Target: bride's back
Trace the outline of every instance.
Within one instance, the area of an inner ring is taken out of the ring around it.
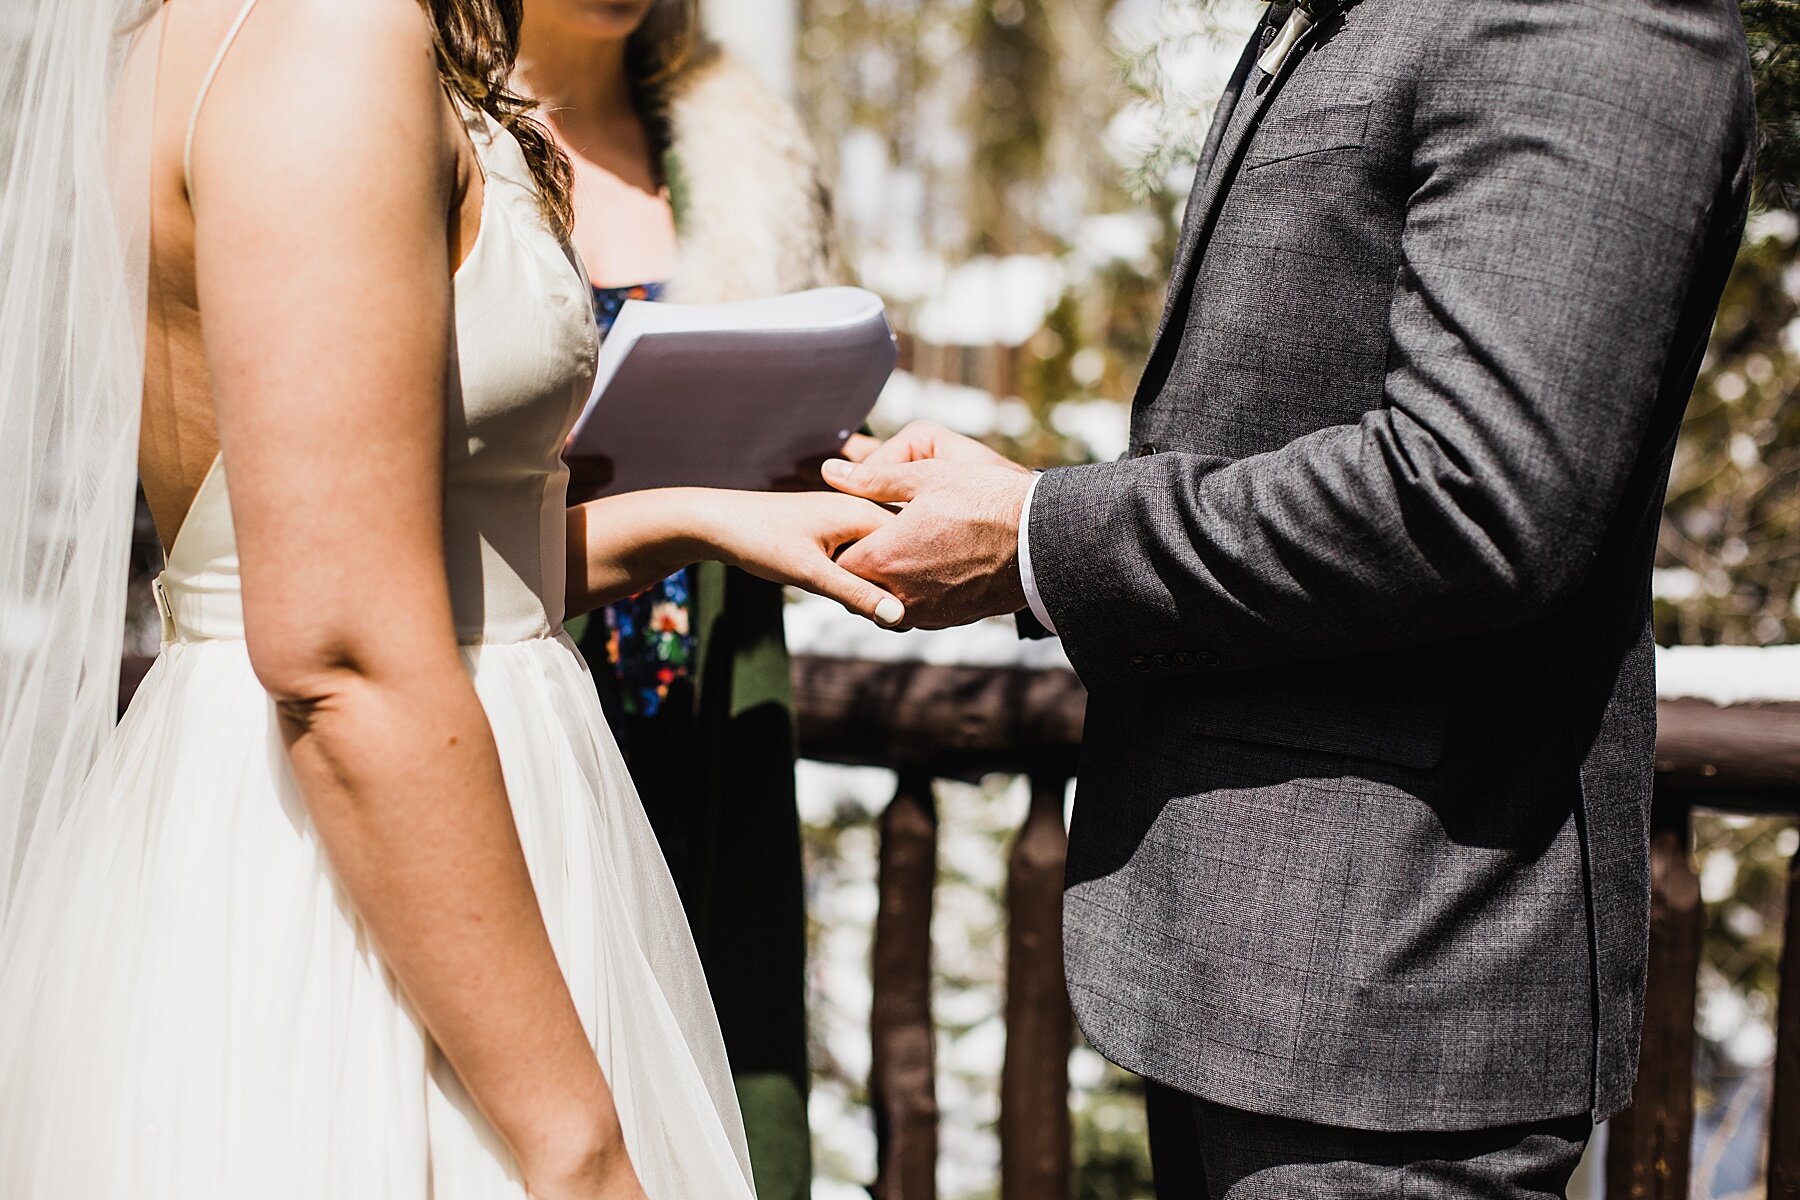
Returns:
[[[157,117],[149,352],[140,470],[170,560],[161,591],[171,636],[245,636],[243,592],[257,588],[267,613],[319,606],[316,588],[295,587],[296,557],[341,559],[370,621],[379,588],[400,621],[419,601],[388,586],[405,567],[387,538],[395,513],[435,501],[455,631],[463,643],[539,637],[560,628],[564,602],[566,516],[560,446],[590,383],[596,342],[585,282],[549,218],[523,145],[494,118],[441,88],[432,33],[414,0],[175,0]],[[331,16],[362,4],[368,37],[394,39],[352,68],[320,63]],[[347,122],[343,95],[357,96],[356,116],[391,149],[373,154]],[[318,119],[296,89],[335,90],[337,110]],[[240,579],[239,530],[258,541],[241,555],[250,589]],[[398,439],[393,458],[369,454],[382,438]],[[386,69],[412,82],[363,85]],[[412,193],[393,203],[396,180],[409,177]],[[237,480],[227,503],[226,466]]]
[[[151,161],[152,230],[147,301],[146,371],[139,458],[140,476],[164,548],[170,548],[219,450],[219,436],[205,342],[195,258],[197,161],[207,162],[219,114],[300,65],[317,88],[349,88],[365,99],[371,114],[393,110],[389,91],[401,84],[391,78],[350,78],[350,68],[338,58],[311,56],[301,65],[292,60],[302,51],[282,35],[282,24],[327,19],[337,23],[345,38],[389,36],[380,26],[411,20],[423,27],[426,18],[413,0],[203,0],[165,0],[161,44],[145,43],[159,55]],[[444,217],[444,237],[458,262],[477,238],[482,200],[481,171],[454,111],[445,103],[441,130],[421,130],[420,153],[429,153],[433,134],[441,137],[454,173]],[[231,130],[233,137],[251,133],[275,147],[282,143],[283,129]],[[318,303],[344,303],[348,298],[319,295]]]

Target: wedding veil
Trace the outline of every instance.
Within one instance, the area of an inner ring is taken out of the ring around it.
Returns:
[[[149,161],[160,0],[6,0],[0,10],[0,444],[5,456],[0,466],[0,919],[30,863],[33,834],[56,826],[97,764],[114,720],[122,641],[144,360],[144,311],[148,269]]]

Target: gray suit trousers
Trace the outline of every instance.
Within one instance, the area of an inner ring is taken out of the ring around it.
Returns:
[[[1445,1132],[1370,1132],[1257,1114],[1204,1101],[1147,1080],[1157,1200],[1562,1200],[1594,1126],[1585,1115],[1480,1130]]]

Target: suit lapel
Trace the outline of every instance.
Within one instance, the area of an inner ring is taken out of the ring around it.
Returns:
[[[1303,35],[1275,78],[1265,78],[1255,64],[1264,45],[1264,30],[1280,27],[1271,21],[1280,6],[1274,6],[1257,29],[1224,92],[1197,169],[1195,182],[1186,207],[1169,292],[1147,366],[1136,395],[1136,403],[1143,403],[1167,376],[1167,361],[1180,337],[1188,306],[1192,271],[1243,154],[1265,110],[1312,43],[1317,31],[1316,27]],[[1248,105],[1241,117],[1238,108]]]

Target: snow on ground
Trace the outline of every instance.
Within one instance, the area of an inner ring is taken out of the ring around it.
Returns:
[[[1800,701],[1800,645],[1763,647],[1718,646],[1657,648],[1658,694],[1663,699],[1698,698],[1723,706],[1754,701]]]
[[[1066,655],[1056,639],[1020,640],[1011,617],[994,618],[953,630],[892,632],[851,614],[832,601],[807,595],[796,595],[786,609],[787,642],[792,653],[825,657],[858,658],[887,662],[921,662],[939,665],[1071,669]]]
[[[831,601],[798,594],[787,609],[788,641],[794,652],[820,656],[978,666],[1070,669],[1070,663],[1057,640],[1021,641],[1010,618],[994,618],[955,630],[891,632],[850,614]],[[1663,699],[1700,698],[1722,705],[1759,701],[1800,701],[1800,645],[1765,647],[1659,647],[1656,654],[1659,694]]]

